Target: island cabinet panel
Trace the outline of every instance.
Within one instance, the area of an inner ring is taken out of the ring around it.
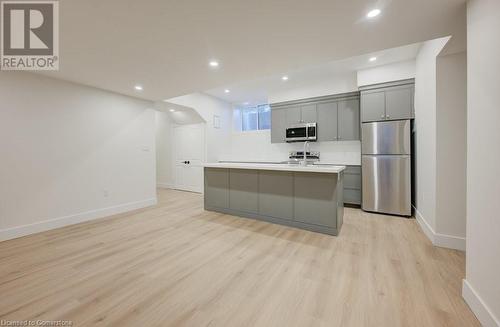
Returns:
[[[300,173],[295,172],[294,189],[295,193],[294,202],[294,220],[300,222],[330,227],[335,228],[337,220],[336,214],[337,210],[336,190],[337,190],[337,174]]]
[[[204,194],[205,204],[206,207],[212,207],[225,208],[229,207],[229,170],[225,169],[209,168],[205,168],[204,180],[205,180],[204,186],[205,186]]]
[[[342,225],[343,205],[343,172],[328,173],[322,172],[303,172],[279,170],[232,168],[219,168],[205,167],[205,209],[243,217],[257,219],[337,236]]]
[[[259,213],[262,215],[290,220],[294,219],[293,218],[293,172],[265,171],[259,171]]]
[[[229,208],[233,210],[248,212],[258,212],[259,205],[258,204],[258,170],[238,169],[229,169]]]

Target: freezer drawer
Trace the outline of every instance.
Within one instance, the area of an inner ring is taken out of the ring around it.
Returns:
[[[362,154],[385,154],[390,155],[394,154],[398,155],[411,153],[410,140],[411,129],[410,128],[410,120],[400,120],[396,121],[389,121],[365,123],[362,124]]]
[[[395,155],[381,155],[383,156],[362,155],[362,210],[406,216],[411,216],[411,161],[410,156],[406,155],[399,156]]]

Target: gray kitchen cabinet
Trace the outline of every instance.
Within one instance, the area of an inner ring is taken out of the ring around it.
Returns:
[[[259,214],[266,216],[291,220],[293,219],[293,181],[294,179],[293,172],[275,171],[259,171]]]
[[[337,102],[329,102],[327,103],[319,103],[317,106],[318,128],[318,137],[317,141],[333,141],[337,140],[338,132],[338,106]]]
[[[233,210],[248,212],[258,212],[258,172],[254,170],[240,169],[231,169],[229,172],[229,208]]]
[[[287,127],[295,124],[317,122],[317,141],[335,141],[341,138],[344,140],[360,140],[359,111],[359,92],[351,92],[347,93],[310,98],[271,104],[271,143],[285,143],[285,132]]]
[[[344,172],[344,204],[358,205],[357,206],[361,205],[361,185],[362,181],[361,172],[361,166],[347,166]]]
[[[209,168],[205,168],[205,172],[204,176],[205,182],[204,184],[205,188],[204,192],[205,196],[205,206],[212,207],[225,208],[229,207],[229,171],[220,169]]]
[[[361,92],[361,121],[364,122],[390,120],[410,119],[414,118],[414,79],[400,81],[374,85],[360,88]]]
[[[343,222],[344,202],[344,176],[343,172],[333,173],[303,172],[260,169],[218,168],[205,167],[205,197],[204,209],[208,210],[280,224],[332,235],[338,235]]]
[[[287,126],[286,123],[286,109],[272,109],[271,112],[271,143],[281,143],[285,142],[285,131]]]
[[[385,111],[385,118],[391,120],[406,119],[412,117],[412,97],[413,87],[409,86],[403,86],[401,87],[396,87],[386,90],[385,95],[386,106]]]
[[[360,100],[356,99],[349,100],[339,101],[338,106],[338,140],[346,141],[351,140],[360,140],[360,126],[359,105],[359,101]]]
[[[336,211],[336,207],[337,175],[332,174],[328,175],[324,174],[308,173],[297,173],[296,171],[294,182],[295,195],[294,202],[294,220],[297,221],[335,228],[336,226],[336,216],[331,213]]]
[[[286,125],[289,126],[300,123],[301,121],[301,110],[300,106],[287,106],[289,107],[285,107],[286,115]]]
[[[385,120],[385,91],[381,91],[374,91],[362,93],[361,98],[361,113],[363,122]]]
[[[317,115],[317,111],[316,104],[308,104],[306,105],[302,105],[301,108],[301,122],[304,123],[313,123],[317,122],[318,118]]]

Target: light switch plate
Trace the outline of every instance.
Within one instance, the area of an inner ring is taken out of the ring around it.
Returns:
[[[219,129],[220,129],[220,116],[216,115],[214,115],[213,118],[213,127]]]

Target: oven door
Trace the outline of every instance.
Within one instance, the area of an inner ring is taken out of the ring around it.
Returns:
[[[307,127],[305,126],[297,126],[293,127],[290,127],[286,129],[286,140],[287,142],[291,142],[306,141],[307,139]]]

